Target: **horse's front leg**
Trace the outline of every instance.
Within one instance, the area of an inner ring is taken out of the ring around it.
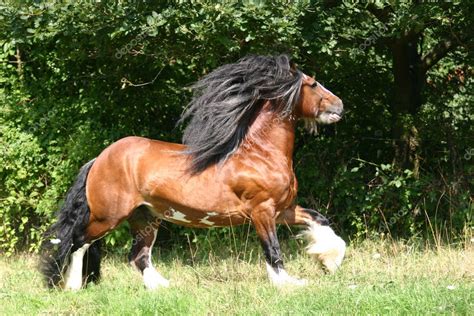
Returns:
[[[281,213],[277,219],[277,223],[291,225],[304,225],[308,228],[301,234],[309,241],[309,245],[307,247],[307,252],[321,261],[328,271],[334,273],[341,264],[345,254],[346,244],[338,235],[336,235],[329,225],[329,222],[326,218],[316,211],[311,209],[307,209],[300,206],[295,206]]]
[[[281,286],[290,284],[295,285],[303,285],[307,284],[307,280],[301,280],[291,276],[285,271],[281,254],[279,242],[276,234],[275,211],[272,207],[263,206],[261,205],[252,212],[251,216],[252,222],[255,227],[265,254],[266,262],[266,266],[269,278],[272,283],[277,286]]]

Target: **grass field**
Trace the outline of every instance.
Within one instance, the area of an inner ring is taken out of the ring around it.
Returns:
[[[152,292],[146,291],[142,284],[140,275],[129,267],[124,256],[108,255],[103,259],[103,281],[78,292],[67,292],[44,289],[40,275],[36,272],[37,257],[30,255],[18,255],[14,257],[0,259],[0,315],[65,314],[92,315],[152,315],[156,314],[177,315],[239,314],[246,315],[265,314],[401,314],[405,315],[424,314],[447,314],[474,315],[474,245],[472,241],[468,246],[431,249],[395,243],[370,243],[348,248],[347,256],[340,271],[333,275],[326,275],[318,265],[300,251],[295,251],[294,245],[285,247],[286,265],[288,271],[297,276],[306,278],[311,282],[307,287],[278,289],[269,285],[259,248],[251,246],[245,255],[236,255],[227,250],[197,253],[187,250],[165,252],[157,265],[160,272],[172,282],[172,287]]]

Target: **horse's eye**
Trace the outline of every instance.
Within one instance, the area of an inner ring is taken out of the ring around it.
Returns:
[[[316,88],[318,84],[317,81],[315,81],[311,84],[311,88]]]

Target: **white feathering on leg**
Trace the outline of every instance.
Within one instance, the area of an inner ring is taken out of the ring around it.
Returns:
[[[145,286],[148,290],[153,290],[157,289],[161,287],[169,287],[169,281],[162,276],[153,266],[151,259],[152,259],[152,252],[153,244],[155,243],[157,235],[157,230],[153,231],[154,237],[153,242],[148,250],[148,265],[143,271],[143,278]]]
[[[162,276],[158,271],[156,271],[154,267],[148,267],[143,270],[143,276],[145,287],[149,290],[153,290],[157,289],[161,287],[169,287],[169,281]]]
[[[304,279],[300,279],[290,276],[284,269],[280,269],[277,271],[270,265],[266,262],[266,267],[269,278],[271,283],[277,287],[289,285],[304,286],[308,284],[308,281]]]
[[[82,274],[83,266],[83,258],[85,253],[91,244],[86,243],[82,247],[78,249],[70,255],[70,263],[65,275],[65,289],[71,290],[75,291],[81,289],[83,282]]]
[[[315,257],[322,262],[329,272],[334,273],[341,264],[345,254],[346,244],[340,237],[336,235],[330,227],[321,225],[313,221],[307,221],[308,227],[302,234],[309,242],[308,246],[306,247],[307,253]]]

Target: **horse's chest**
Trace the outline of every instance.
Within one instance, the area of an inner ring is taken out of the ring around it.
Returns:
[[[281,172],[277,173],[269,174],[265,177],[255,178],[245,181],[245,193],[241,195],[241,200],[245,201],[253,207],[266,200],[270,199],[274,201],[277,209],[285,208],[292,204],[295,198],[296,198],[297,186],[296,178],[292,172]]]
[[[274,200],[279,202],[276,203],[281,207],[285,208],[292,204],[294,200],[296,197],[297,189],[297,185],[296,178],[293,173],[289,175],[287,181],[283,183],[280,187],[276,188],[275,189]]]

